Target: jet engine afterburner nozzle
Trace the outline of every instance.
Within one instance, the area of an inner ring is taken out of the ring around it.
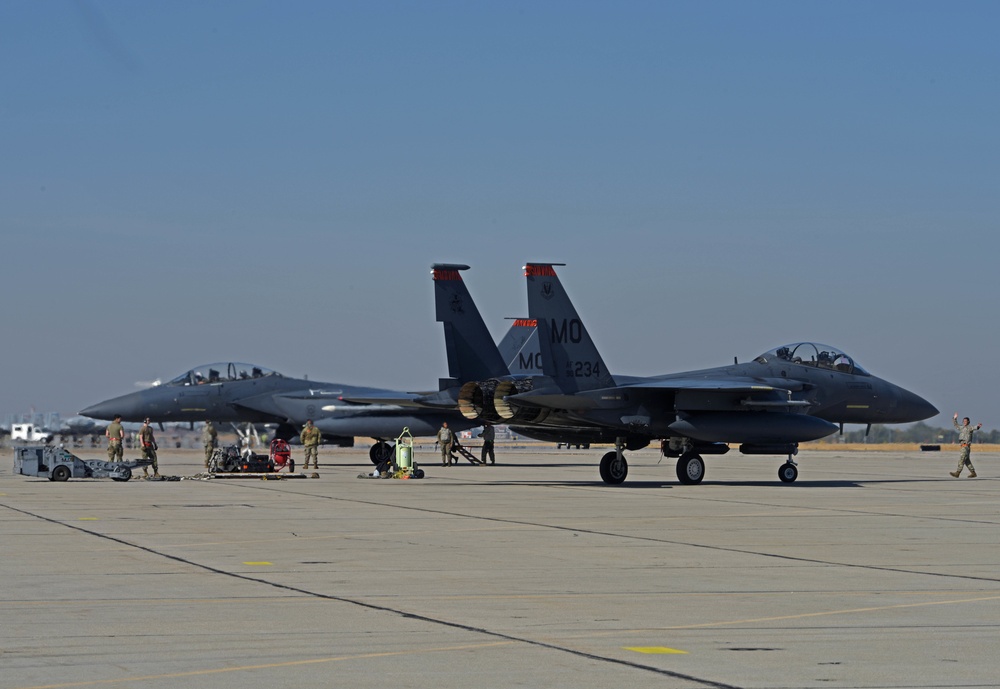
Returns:
[[[505,397],[522,393],[528,392],[534,389],[534,382],[532,378],[518,378],[499,381],[493,395],[493,406],[499,418],[505,422],[528,423],[539,423],[550,414],[550,409],[516,407],[508,402]]]
[[[467,419],[494,422],[500,419],[493,405],[493,393],[497,383],[496,379],[479,382],[467,382],[460,389],[458,396],[458,407],[463,416]]]

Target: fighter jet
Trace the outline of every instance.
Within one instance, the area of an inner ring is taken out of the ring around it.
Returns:
[[[865,425],[914,422],[935,416],[939,410],[918,395],[870,374],[843,350],[805,341],[775,348],[746,363],[651,377],[612,376],[554,271],[558,264],[530,263],[523,268],[527,281],[529,318],[535,321],[543,375],[517,375],[466,382],[459,391],[459,409],[468,420],[507,423],[524,436],[564,442],[614,442],[616,449],[602,456],[599,474],[607,484],[622,484],[629,470],[623,451],[640,449],[658,438],[666,455],[677,458],[676,474],[681,484],[701,483],[706,471],[702,455],[727,453],[731,442],[745,455],[783,455],[788,457],[777,473],[783,483],[796,480],[798,444],[830,435],[848,423]]]
[[[409,392],[290,378],[266,367],[234,362],[197,366],[170,381],[95,404],[79,412],[82,416],[107,420],[120,413],[124,421],[142,421],[147,416],[155,422],[212,422],[239,424],[277,424],[276,438],[293,439],[307,419],[312,419],[326,442],[352,447],[355,437],[370,437],[375,441],[368,454],[375,465],[392,455],[393,447],[386,441],[397,437],[406,426],[414,436],[434,436],[444,420],[456,432],[479,425],[456,411],[457,390],[467,380],[507,376],[511,372],[484,325],[481,329],[464,329],[461,341],[456,339],[455,331],[445,327],[445,339],[449,354],[449,378],[440,379],[437,392]],[[515,358],[531,334],[525,334],[526,324],[515,321],[501,345],[511,358]],[[454,318],[461,319],[461,307],[453,302],[454,293],[438,291],[438,299],[448,299]]]
[[[312,418],[328,443],[349,447],[354,445],[354,436],[371,437],[377,440],[372,452],[381,458],[389,452],[384,439],[397,437],[405,426],[415,435],[434,435],[444,419],[463,428],[472,427],[472,423],[447,410],[437,411],[430,409],[412,410],[396,405],[356,403],[350,401],[350,397],[405,396],[402,392],[287,377],[271,369],[246,363],[231,362],[198,366],[165,383],[101,402],[81,411],[80,415],[105,420],[120,413],[124,421],[142,421],[146,416],[157,422],[198,422],[209,420],[219,423],[246,424],[277,424],[275,436],[287,440],[295,437],[306,420]]]

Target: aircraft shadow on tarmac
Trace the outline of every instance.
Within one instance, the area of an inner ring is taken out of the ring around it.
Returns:
[[[715,481],[705,480],[699,485],[730,488],[753,487],[779,487],[789,490],[799,490],[803,488],[862,488],[877,484],[897,484],[940,483],[944,479],[932,478],[884,478],[859,481],[851,480],[800,480],[788,485],[766,480],[756,481]],[[600,480],[550,481],[526,480],[502,480],[489,482],[494,485],[585,487],[595,487],[608,488],[607,484]],[[691,490],[676,481],[665,479],[661,481],[655,480],[634,480],[626,485],[614,486],[614,490],[682,488],[690,491],[690,495],[697,496],[697,488]]]

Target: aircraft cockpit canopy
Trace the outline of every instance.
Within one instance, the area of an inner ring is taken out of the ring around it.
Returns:
[[[186,372],[167,383],[167,385],[178,386],[183,386],[220,383],[255,379],[271,376],[280,376],[280,374],[270,369],[251,364],[231,362],[225,362],[200,366]]]
[[[850,374],[867,376],[871,375],[853,360],[853,358],[837,348],[817,343],[803,342],[781,346],[771,350],[757,357],[754,361],[761,363],[788,362],[792,364],[823,368]]]

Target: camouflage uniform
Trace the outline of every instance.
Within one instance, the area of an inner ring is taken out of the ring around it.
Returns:
[[[205,455],[204,466],[207,468],[213,453],[218,444],[217,438],[218,434],[211,421],[207,421],[202,431],[202,439]]]
[[[950,472],[953,477],[959,477],[964,467],[968,465],[969,471],[969,477],[972,478],[977,476],[976,472],[971,462],[970,456],[973,439],[973,434],[980,429],[981,425],[977,426],[967,425],[960,425],[955,418],[953,424],[955,428],[959,433],[960,453],[960,457],[956,471]]]
[[[159,477],[155,438],[152,427],[147,423],[140,429],[139,436],[142,452],[142,458],[145,460],[151,460],[154,474],[154,477]],[[144,475],[148,475],[148,470],[146,466],[142,466]]]
[[[106,435],[108,439],[108,443],[107,454],[111,462],[119,462],[123,461],[123,450],[124,430],[119,420],[115,419],[106,429]]]
[[[453,432],[444,424],[437,434],[437,439],[440,445],[442,460],[442,466],[448,466],[451,462],[451,449],[454,438]]]
[[[491,465],[495,463],[494,443],[495,437],[495,428],[491,425],[487,425],[479,435],[479,436],[483,438],[483,445],[481,455],[481,461],[484,465],[486,462],[487,455],[489,455]]]
[[[303,468],[308,468],[310,459],[312,457],[313,468],[318,468],[318,449],[322,436],[321,432],[309,421],[300,434],[300,438],[304,446],[305,459]]]

